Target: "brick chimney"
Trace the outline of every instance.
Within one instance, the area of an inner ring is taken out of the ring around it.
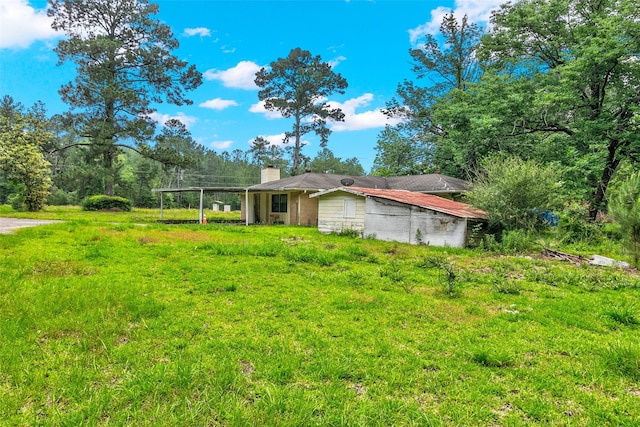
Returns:
[[[265,182],[275,181],[280,179],[280,169],[276,168],[272,165],[269,165],[269,166],[261,171],[261,183],[267,183]]]

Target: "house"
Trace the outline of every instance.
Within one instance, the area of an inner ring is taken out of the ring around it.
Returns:
[[[340,232],[344,230],[354,230],[363,236],[373,236],[381,240],[438,246],[464,247],[470,239],[473,227],[484,222],[486,218],[486,213],[467,204],[434,195],[411,191],[390,189],[376,189],[357,187],[339,187],[311,194],[310,198],[318,200],[318,230],[323,233]]]
[[[339,187],[353,186],[361,188],[405,190],[436,195],[451,199],[457,199],[464,191],[468,190],[468,183],[463,180],[439,174],[432,174],[409,176],[388,177],[366,176],[351,176],[315,173],[310,172],[286,178],[280,180],[280,170],[276,168],[265,168],[261,174],[261,183],[247,188],[241,204],[241,215],[247,224],[268,223],[276,223],[296,225],[318,226],[318,199],[309,197],[316,193]]]

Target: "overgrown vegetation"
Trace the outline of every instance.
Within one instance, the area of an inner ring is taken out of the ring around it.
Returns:
[[[640,357],[637,340],[640,299],[640,278],[637,272],[546,260],[535,251],[511,255],[468,249],[437,248],[322,234],[308,227],[171,226],[154,223],[156,212],[86,212],[63,209],[34,214],[67,219],[63,223],[21,230],[15,235],[0,235],[0,384],[0,419],[9,425],[125,424],[148,425],[547,425],[556,424],[632,426],[640,416],[638,377]],[[450,299],[448,267],[454,272],[453,289],[464,289]]]
[[[619,188],[615,189],[609,203],[609,212],[622,231],[623,238],[629,245],[633,253],[635,266],[639,267],[640,251],[640,172],[636,172],[620,184]]]

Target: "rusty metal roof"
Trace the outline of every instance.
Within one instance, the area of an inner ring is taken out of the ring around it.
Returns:
[[[487,218],[486,212],[464,203],[455,201],[434,195],[404,190],[376,189],[349,186],[351,187],[339,187],[313,194],[309,197],[318,197],[338,191],[341,191],[365,197],[371,197],[385,199],[429,209],[462,218],[483,219]]]

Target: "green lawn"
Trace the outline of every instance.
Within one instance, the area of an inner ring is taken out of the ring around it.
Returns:
[[[53,425],[414,426],[559,425],[584,426],[637,426],[640,422],[640,278],[637,273],[544,260],[536,254],[506,257],[469,250],[435,248],[320,234],[313,228],[277,226],[271,227],[163,225],[137,211],[125,214],[43,212],[31,217],[68,220],[64,223],[24,229],[13,235],[0,235],[0,425]],[[434,256],[450,264],[456,276],[449,285],[443,268],[433,267]]]

